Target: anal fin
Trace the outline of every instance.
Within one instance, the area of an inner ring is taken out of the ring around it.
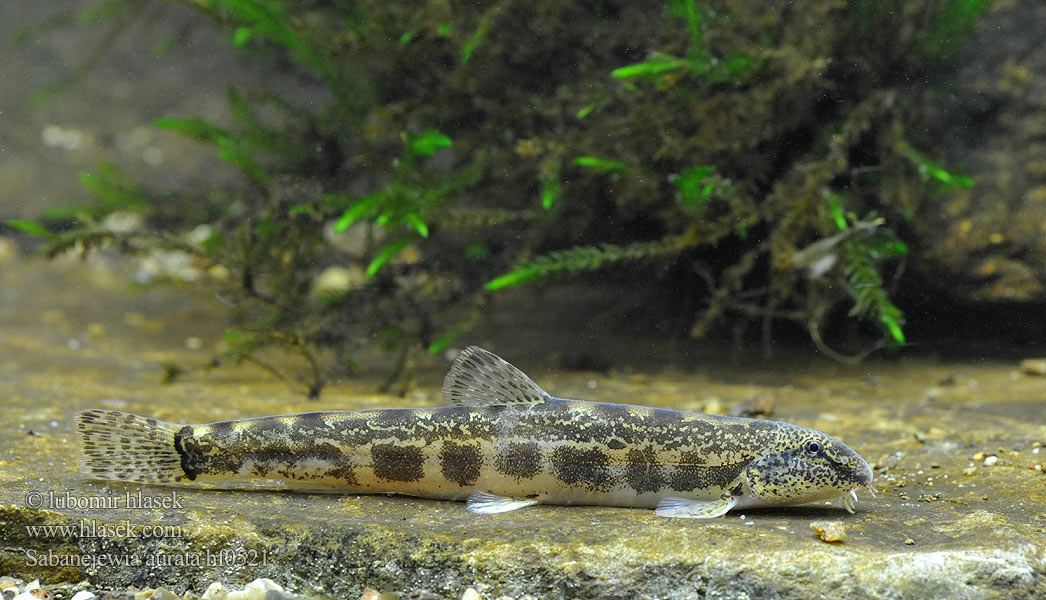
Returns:
[[[515,498],[503,496],[479,490],[475,490],[469,496],[466,502],[467,509],[471,512],[479,514],[495,514],[507,512],[531,506],[538,504],[538,501],[534,499]]]
[[[725,514],[738,503],[738,499],[730,494],[725,494],[718,499],[714,500],[703,500],[669,497],[661,499],[655,511],[656,516],[670,518],[715,518]]]

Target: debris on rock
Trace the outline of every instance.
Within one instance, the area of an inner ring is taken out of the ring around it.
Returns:
[[[814,521],[810,523],[810,527],[822,541],[831,543],[843,541],[846,537],[846,527],[841,521]]]

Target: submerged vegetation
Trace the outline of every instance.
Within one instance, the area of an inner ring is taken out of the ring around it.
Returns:
[[[264,360],[263,347],[287,348],[300,356],[308,374],[299,378],[311,396],[318,395],[327,379],[352,369],[357,348],[377,341],[400,357],[388,383],[402,385],[411,351],[439,352],[480,320],[485,305],[499,290],[542,282],[553,283],[592,272],[622,283],[640,273],[665,309],[690,311],[671,319],[696,338],[736,324],[756,323],[769,353],[773,324],[783,320],[805,328],[818,348],[841,360],[852,360],[882,346],[905,344],[903,311],[890,300],[909,250],[903,232],[924,198],[973,181],[932,161],[932,133],[922,133],[920,106],[947,84],[947,67],[961,41],[991,4],[988,0],[722,1],[666,0],[662,9],[635,2],[489,3],[286,2],[279,0],[182,0],[224,29],[232,45],[287,64],[322,83],[329,102],[306,106],[267,90],[228,91],[229,126],[191,116],[160,118],[155,124],[214,146],[218,157],[244,173],[241,190],[143,191],[116,166],[105,165],[82,179],[96,201],[9,225],[46,239],[52,255],[72,248],[85,253],[107,243],[129,252],[179,251],[213,273],[236,317],[225,335],[228,350],[211,364],[250,360],[293,383],[293,372]],[[855,357],[831,349],[826,332],[842,310],[870,324],[871,336]],[[142,214],[145,226],[130,231],[111,227],[112,214]],[[172,379],[185,368],[170,365]]]

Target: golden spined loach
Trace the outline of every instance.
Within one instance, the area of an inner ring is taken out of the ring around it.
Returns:
[[[860,455],[839,440],[818,431],[788,423],[708,415],[655,408],[554,398],[508,362],[476,346],[461,352],[445,379],[442,391],[448,406],[432,408],[321,412],[194,425],[177,425],[125,413],[94,409],[80,413],[76,425],[82,436],[81,471],[96,478],[147,483],[232,488],[280,487],[286,489],[358,494],[391,493],[446,500],[466,500],[469,511],[489,515],[538,504],[597,505],[652,508],[663,517],[710,518],[737,508],[794,505],[840,497],[846,510],[853,512],[857,488],[870,488],[873,472]]]

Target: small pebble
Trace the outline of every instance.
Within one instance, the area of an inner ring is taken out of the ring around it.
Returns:
[[[474,588],[468,587],[462,595],[461,600],[482,600],[482,598],[478,592]]]
[[[702,410],[705,414],[720,415],[724,414],[724,407],[722,401],[717,397],[713,396],[709,396],[703,399],[704,404]]]
[[[1026,359],[1021,361],[1019,365],[1020,371],[1026,374],[1041,376],[1046,375],[1046,358],[1041,358],[1039,359]]]
[[[748,398],[744,403],[731,407],[730,412],[732,416],[748,417],[769,416],[774,412],[775,400],[773,395],[766,393],[759,393]]]
[[[221,582],[214,582],[208,586],[203,595],[201,600],[225,600],[228,595],[228,591]]]
[[[822,541],[831,543],[843,541],[846,537],[846,527],[841,521],[814,521],[810,523],[810,527],[818,536]]]
[[[92,600],[98,597],[96,594],[90,591],[86,590],[80,590],[73,595],[69,600]]]
[[[984,466],[991,466],[995,465],[998,461],[998,456],[994,455],[989,456],[985,457],[983,462]]]
[[[914,545],[915,543],[915,541],[911,538],[906,538],[903,542],[907,545]]]

